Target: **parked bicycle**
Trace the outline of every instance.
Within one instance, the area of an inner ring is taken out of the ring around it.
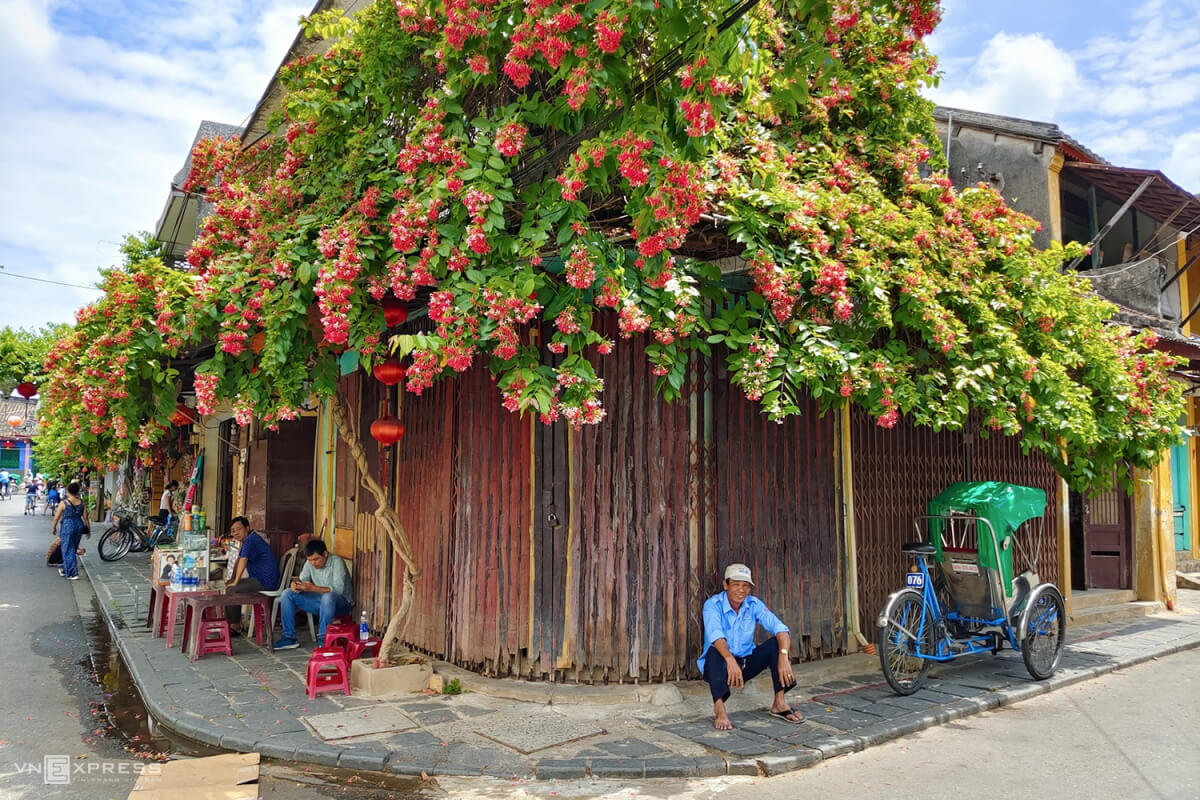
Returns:
[[[976,653],[997,653],[1005,644],[1020,653],[1032,678],[1045,681],[1057,670],[1065,640],[1067,618],[1063,596],[1054,584],[1040,581],[1036,571],[1044,530],[1045,492],[1039,489],[996,482],[955,483],[929,504],[929,514],[916,517],[918,534],[928,531],[929,541],[904,544],[901,550],[917,561],[906,575],[906,587],[890,596],[878,618],[880,660],[885,679],[896,694],[907,695],[919,690],[934,662],[945,662]],[[1028,568],[1014,576],[1015,550]]]
[[[156,547],[173,543],[176,537],[176,518],[170,516],[165,524],[154,520],[148,531],[134,521],[134,514],[126,510],[113,514],[115,524],[106,529],[99,540],[98,549],[101,559],[105,561],[114,561],[122,558],[130,552],[139,552],[152,550]]]

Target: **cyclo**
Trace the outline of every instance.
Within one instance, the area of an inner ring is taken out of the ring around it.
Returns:
[[[953,484],[928,503],[928,513],[914,519],[918,535],[928,532],[928,541],[904,544],[901,550],[916,559],[906,577],[906,587],[890,595],[877,619],[880,662],[885,678],[895,693],[908,696],[920,688],[933,664],[987,651],[996,654],[1007,643],[1022,655],[1026,668],[1036,680],[1046,680],[1057,670],[1067,628],[1064,598],[1055,584],[1040,582],[1035,569],[1044,532],[1045,492],[1039,489],[1000,482],[962,482]],[[1014,552],[1027,569],[1013,577]]]

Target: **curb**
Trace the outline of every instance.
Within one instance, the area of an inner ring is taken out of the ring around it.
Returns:
[[[821,746],[810,748],[800,745],[793,749],[746,758],[673,756],[646,758],[543,758],[532,764],[531,773],[537,780],[681,778],[703,778],[729,775],[772,776],[808,768],[841,755],[862,750],[939,725],[1020,702],[1148,661],[1200,647],[1200,635],[1191,640],[1165,645],[1151,645],[1135,655],[1116,657],[1101,665],[1061,670],[1047,680],[988,690],[981,696],[968,697],[828,737]],[[296,734],[282,733],[271,736],[219,727],[200,716],[176,709],[165,688],[148,679],[144,654],[132,650],[107,603],[102,601],[96,584],[84,562],[83,567],[110,634],[148,710],[160,725],[176,734],[208,746],[243,752],[259,751],[264,757],[291,762],[407,775],[512,777],[508,772],[441,763],[404,761],[399,754],[380,747],[340,748],[313,741],[298,740]]]

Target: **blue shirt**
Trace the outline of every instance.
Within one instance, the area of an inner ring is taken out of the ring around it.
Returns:
[[[265,590],[272,591],[278,587],[279,581],[279,569],[274,555],[267,541],[261,536],[254,532],[250,532],[240,546],[238,558],[247,558],[246,573],[250,577],[258,580]]]
[[[699,669],[703,674],[706,654],[716,641],[724,638],[731,654],[738,658],[752,654],[755,646],[754,638],[757,624],[772,635],[791,631],[767,607],[762,601],[752,595],[747,596],[736,613],[729,602],[726,591],[721,591],[708,599],[703,606],[703,617],[705,640],[700,657],[697,662]]]

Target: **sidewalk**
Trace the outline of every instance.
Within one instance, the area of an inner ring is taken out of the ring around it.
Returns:
[[[1180,590],[1177,610],[1126,622],[1070,629],[1059,672],[1047,682],[1032,682],[1018,654],[1008,650],[935,667],[924,689],[909,697],[897,697],[883,682],[877,657],[860,654],[797,667],[798,686],[788,696],[808,720],[802,725],[789,725],[764,713],[770,700],[770,682],[760,677],[728,703],[736,731],[719,733],[711,727],[711,701],[703,682],[595,687],[487,679],[439,663],[437,672],[461,679],[468,692],[457,696],[402,695],[379,699],[328,695],[308,699],[303,676],[310,647],[270,654],[242,636],[234,640],[234,657],[209,656],[193,663],[146,628],[148,557],[135,553],[108,564],[88,554],[85,567],[115,640],[148,709],[164,726],[201,743],[283,760],[403,774],[629,778],[775,774],[801,768],[939,724],[1009,704],[1122,668],[1200,645],[1200,593]]]

